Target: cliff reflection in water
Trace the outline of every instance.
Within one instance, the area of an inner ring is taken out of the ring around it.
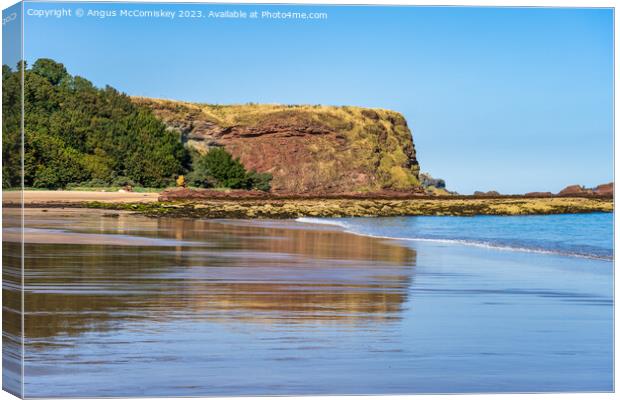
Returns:
[[[25,329],[28,346],[47,346],[57,344],[53,337],[70,337],[84,332],[121,329],[129,322],[136,322],[146,330],[152,327],[148,324],[180,319],[219,321],[229,323],[246,321],[271,324],[302,323],[340,323],[357,324],[398,319],[411,282],[416,255],[413,250],[376,239],[352,235],[327,228],[311,230],[293,222],[223,222],[144,218],[125,214],[113,215],[89,211],[52,211],[45,213],[28,209],[26,219],[26,266]],[[111,235],[119,238],[119,244],[99,245],[96,241]],[[144,245],[141,238],[157,239],[157,245]]]

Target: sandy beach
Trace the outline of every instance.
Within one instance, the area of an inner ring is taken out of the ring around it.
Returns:
[[[59,204],[66,203],[71,204],[87,202],[116,203],[139,203],[156,202],[159,194],[155,193],[119,192],[83,191],[73,191],[67,190],[51,191],[43,190],[39,191],[33,190],[27,190],[23,192],[23,200],[25,205],[38,204]],[[19,204],[21,191],[3,191],[3,204]]]

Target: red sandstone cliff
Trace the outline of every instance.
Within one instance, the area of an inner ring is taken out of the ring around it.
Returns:
[[[418,177],[419,169],[411,133],[402,115],[392,111],[351,107],[263,105],[235,105],[227,106],[209,105],[143,98],[134,98],[135,102],[149,107],[170,129],[178,131],[185,143],[201,152],[206,152],[212,146],[223,146],[243,163],[247,169],[272,173],[272,192],[283,194],[326,194],[355,193],[422,192]]]

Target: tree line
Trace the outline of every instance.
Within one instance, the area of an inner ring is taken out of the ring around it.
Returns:
[[[223,149],[215,149],[202,156],[184,146],[178,133],[170,130],[146,107],[134,104],[128,96],[109,86],[98,88],[85,78],[70,75],[62,64],[50,59],[39,59],[29,67],[21,61],[14,70],[3,64],[3,188],[19,187],[21,183],[20,137],[21,91],[21,76],[23,72],[24,92],[24,187],[60,189],[76,186],[122,186],[127,185],[158,188],[174,185],[178,177],[187,174],[189,184],[202,187],[222,187],[269,190],[271,175],[246,171],[242,164]]]

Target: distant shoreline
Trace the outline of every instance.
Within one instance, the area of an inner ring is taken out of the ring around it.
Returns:
[[[24,193],[24,199],[25,203],[87,202],[96,201],[126,203],[138,201],[146,202],[167,201],[205,201],[268,200],[448,200],[474,200],[539,199],[578,198],[608,200],[613,200],[613,196],[609,195],[585,194],[568,194],[534,195],[530,194],[466,195],[433,195],[418,193],[396,192],[362,193],[349,193],[293,194],[238,190],[218,190],[190,189],[191,195],[177,194],[178,188],[164,190],[148,189],[141,191],[107,190],[96,190],[92,189],[84,190],[4,190],[3,195],[3,203],[19,201],[19,193]]]
[[[379,217],[402,216],[423,216],[527,215],[568,214],[603,212],[613,212],[613,198],[592,196],[569,196],[537,197],[515,196],[452,196],[448,197],[414,196],[406,198],[334,196],[330,197],[282,197],[270,196],[251,198],[244,197],[234,198],[228,197],[162,201],[158,193],[109,192],[56,191],[24,191],[24,206],[28,208],[84,208],[131,211],[151,217],[208,218],[224,218],[247,219],[261,218],[282,219],[305,217]],[[3,206],[13,208],[21,206],[18,192],[4,192]]]

